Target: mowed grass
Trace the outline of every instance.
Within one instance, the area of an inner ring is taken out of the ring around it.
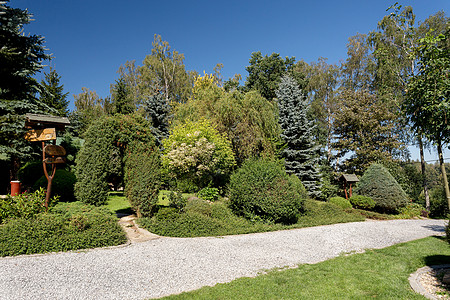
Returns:
[[[426,299],[409,288],[408,276],[419,268],[426,265],[445,264],[450,263],[450,247],[446,240],[440,237],[430,237],[424,239],[396,245],[384,249],[374,250],[368,250],[364,253],[343,256],[316,264],[302,265],[294,269],[289,269],[280,271],[276,270],[271,271],[267,274],[258,276],[254,278],[241,278],[226,284],[218,284],[213,287],[206,287],[192,292],[171,296],[163,299]]]

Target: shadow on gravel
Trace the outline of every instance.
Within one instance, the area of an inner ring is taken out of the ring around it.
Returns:
[[[425,228],[430,229],[430,230],[442,233],[443,232],[445,232],[445,226],[439,225],[425,225],[421,227]]]

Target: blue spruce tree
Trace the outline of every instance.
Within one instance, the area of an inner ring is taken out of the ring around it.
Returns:
[[[162,140],[169,136],[170,105],[167,101],[162,93],[156,92],[155,94],[151,95],[148,99],[144,101],[143,106],[148,118],[152,124],[152,132],[156,139],[157,146],[162,146]]]
[[[279,110],[279,121],[282,132],[281,137],[286,147],[282,150],[281,154],[284,159],[287,173],[296,175],[302,181],[310,196],[317,199],[321,197],[320,184],[320,177],[317,168],[319,149],[313,142],[313,134],[314,126],[312,121],[308,120],[307,113],[308,105],[306,97],[299,88],[297,82],[286,74],[282,79],[276,92]]]

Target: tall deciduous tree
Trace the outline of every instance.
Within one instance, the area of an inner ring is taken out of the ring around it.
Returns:
[[[404,105],[405,110],[413,124],[423,129],[424,133],[437,147],[443,178],[443,183],[449,207],[450,207],[450,192],[442,154],[442,146],[450,142],[450,79],[449,75],[450,71],[450,26],[444,35],[442,34],[436,37],[431,34],[420,40],[421,44],[418,49],[419,59],[419,73],[409,81],[407,95]]]
[[[287,58],[283,59],[278,53],[272,53],[270,56],[266,55],[264,56],[259,52],[253,52],[249,61],[250,65],[246,67],[248,74],[245,85],[247,90],[253,89],[259,91],[264,98],[271,100],[276,97],[276,91],[283,75],[285,75],[292,67],[295,61],[295,57]]]
[[[308,106],[307,99],[299,88],[296,81],[288,76],[284,76],[281,80],[279,87],[276,93],[279,110],[279,121],[281,129],[281,137],[286,146],[281,153],[283,158],[285,159],[286,171],[291,174],[295,174],[302,181],[310,196],[319,199],[321,195],[319,179],[319,174],[317,170],[318,154],[319,148],[313,144],[312,136],[313,124],[308,120],[307,115]]]
[[[42,61],[49,58],[43,46],[44,38],[38,35],[23,35],[23,26],[29,23],[32,15],[26,10],[12,8],[6,5],[7,1],[3,1],[0,5],[0,117],[0,160],[8,163],[9,175],[10,179],[15,179],[20,162],[29,158],[34,152],[30,143],[25,141],[24,114],[31,112],[42,112],[49,108],[40,104],[35,95],[38,90],[38,83],[32,76],[42,69]]]
[[[45,77],[41,82],[40,101],[49,106],[57,110],[57,115],[62,116],[67,116],[68,112],[68,107],[69,101],[67,100],[68,92],[64,94],[64,85],[60,83],[61,77],[53,68],[50,68],[50,73],[44,73]]]
[[[360,174],[373,162],[396,158],[401,152],[404,146],[399,140],[399,134],[396,134],[396,115],[388,102],[384,102],[375,95],[366,90],[354,91],[350,89],[342,89],[340,93],[337,109],[338,113],[335,114],[335,121],[337,125],[334,130],[336,136],[336,140],[333,146],[338,152],[338,157],[343,157],[349,154],[350,158],[346,159],[343,164],[345,171]]]

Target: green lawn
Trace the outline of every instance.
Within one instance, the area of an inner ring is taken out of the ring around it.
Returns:
[[[368,250],[364,253],[338,257],[318,264],[302,265],[297,268],[279,271],[275,270],[255,278],[242,278],[226,284],[218,284],[213,287],[207,287],[191,292],[164,298],[165,299],[374,299],[425,299],[424,297],[413,292],[408,283],[409,275],[425,265],[446,264],[450,263],[450,247],[444,239],[439,237],[431,237],[423,239],[396,245],[381,250]]]

